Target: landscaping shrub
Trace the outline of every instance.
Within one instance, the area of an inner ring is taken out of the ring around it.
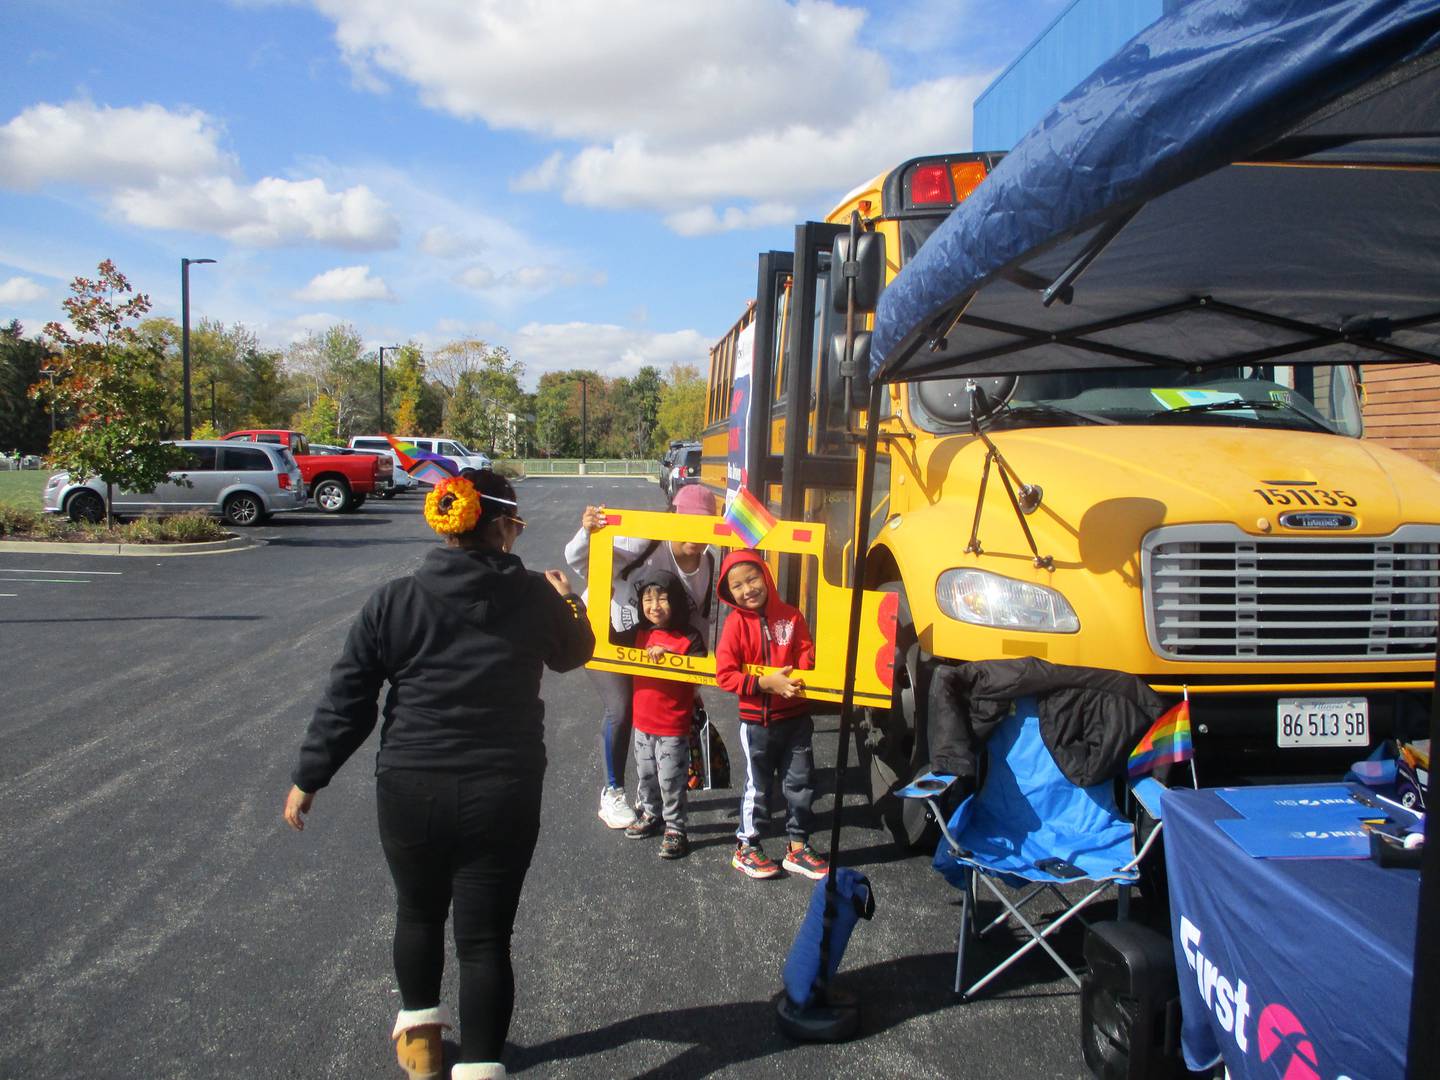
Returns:
[[[144,517],[109,529],[103,524],[76,523],[58,515],[48,515],[0,503],[0,539],[19,540],[142,544],[151,543],[200,542],[221,540],[230,535],[218,520],[202,513],[188,513],[166,517]]]
[[[525,474],[523,462],[516,460],[500,460],[492,462],[492,469],[496,474],[511,480],[524,478]]]

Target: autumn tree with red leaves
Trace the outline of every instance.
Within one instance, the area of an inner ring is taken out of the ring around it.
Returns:
[[[72,427],[55,433],[46,464],[77,478],[97,477],[106,484],[106,519],[113,523],[113,491],[116,486],[128,491],[150,491],[167,481],[170,470],[183,467],[184,453],[161,442],[166,433],[165,404],[173,389],[162,384],[162,354],[144,345],[134,326],[152,306],[147,295],[133,292],[129,282],[109,259],[99,264],[97,280],[76,277],[70,285],[72,295],[63,302],[70,326],[49,322],[42,333],[56,349],[42,369],[47,378],[30,387],[30,396],[68,411],[76,418]]]

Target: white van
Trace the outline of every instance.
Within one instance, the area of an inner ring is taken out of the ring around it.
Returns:
[[[350,439],[349,448],[373,454],[387,456],[392,460],[393,466],[392,486],[395,493],[413,490],[419,487],[420,482],[405,472],[399,457],[383,436],[357,436]]]
[[[422,449],[450,459],[463,471],[468,470],[478,471],[492,469],[492,460],[483,453],[471,450],[458,440],[449,437],[405,436],[395,436],[396,442],[408,442]],[[383,436],[353,436],[349,441],[352,448],[369,450],[380,449],[389,449],[389,445]]]

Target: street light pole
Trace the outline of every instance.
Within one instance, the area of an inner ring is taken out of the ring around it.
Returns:
[[[588,417],[588,380],[582,375],[579,380],[582,388],[582,433],[581,460],[578,473],[585,475],[587,471]]]
[[[216,416],[216,406],[215,379],[212,373],[209,379],[210,388],[211,410],[211,424],[213,429],[218,433],[218,422]]]
[[[192,436],[190,346],[189,331],[189,268],[191,264],[214,264],[216,260],[207,258],[197,259],[181,258],[182,278],[182,384],[183,406],[183,437],[189,440]]]
[[[392,351],[398,350],[401,346],[379,346],[379,428],[382,433],[386,431],[384,396],[384,352],[388,349]]]
[[[43,373],[49,377],[51,388],[51,395],[49,403],[50,434],[52,444],[56,428],[55,405],[54,391],[56,374],[54,370],[48,370]]]

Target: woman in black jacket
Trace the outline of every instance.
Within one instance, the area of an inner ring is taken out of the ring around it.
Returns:
[[[398,897],[393,959],[403,1005],[393,1031],[399,1062],[413,1080],[442,1075],[441,1029],[447,1025],[440,1001],[445,925],[452,898],[460,973],[461,1054],[453,1080],[488,1080],[506,1075],[500,1058],[514,1003],[510,940],[520,894],[538,835],[545,755],[540,684],[543,666],[563,672],[583,665],[593,654],[594,640],[581,604],[562,571],[529,572],[510,550],[523,527],[511,484],[488,470],[473,480],[444,480],[426,497],[426,518],[447,543],[429,552],[417,572],[382,586],[361,609],[305,735],[284,812],[285,821],[300,831],[317,793],[375,728],[381,684],[387,683],[376,772],[379,831]]]

